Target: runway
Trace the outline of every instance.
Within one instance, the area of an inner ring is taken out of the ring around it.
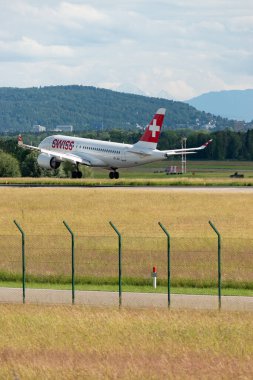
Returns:
[[[32,289],[26,288],[26,303],[37,304],[55,304],[68,305],[72,303],[72,295],[71,290]],[[181,295],[171,294],[171,309],[187,309],[214,310],[218,310],[218,297],[206,295]],[[168,299],[167,294],[141,293],[136,293],[124,292],[122,295],[122,307],[145,308],[168,308]],[[117,307],[119,304],[119,297],[117,292],[91,291],[75,291],[75,304],[79,305],[109,307]],[[237,311],[253,311],[253,297],[227,296],[223,296],[221,303],[222,310]],[[22,288],[0,288],[0,303],[22,303]]]
[[[158,192],[160,191],[181,192],[185,192],[192,193],[190,192],[213,193],[238,193],[253,194],[253,186],[151,186],[139,186],[111,185],[94,185],[90,186],[76,185],[63,185],[45,184],[47,185],[39,184],[0,184],[0,188],[33,188],[34,190],[43,188],[50,189],[62,189],[73,190],[73,191],[82,189],[84,191],[87,189],[93,189],[97,191],[102,190],[115,191],[113,190],[128,191],[154,191]]]
[[[190,192],[213,193],[238,193],[253,194],[253,186],[247,187],[229,187],[231,186],[226,187],[204,186],[206,187],[196,186],[141,186],[106,186],[101,189],[113,190],[140,191],[154,191],[159,192],[159,191],[182,192]],[[90,187],[98,189],[102,187]]]

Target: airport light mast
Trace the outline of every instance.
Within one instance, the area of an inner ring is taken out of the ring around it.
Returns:
[[[181,170],[182,174],[185,174],[187,172],[186,165],[186,153],[182,152],[181,166]],[[183,137],[181,141],[181,148],[185,150],[186,148],[186,144],[187,138],[185,137]]]

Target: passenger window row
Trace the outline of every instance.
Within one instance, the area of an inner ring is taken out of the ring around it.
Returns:
[[[81,149],[92,150],[104,152],[109,153],[120,154],[120,151],[118,150],[114,150],[101,148],[82,146],[80,144],[79,148]],[[78,146],[75,147],[78,148]]]

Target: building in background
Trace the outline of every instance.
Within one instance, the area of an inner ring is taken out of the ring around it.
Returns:
[[[34,133],[38,133],[45,132],[46,131],[46,127],[39,125],[34,125],[33,127],[33,131]]]
[[[73,126],[71,125],[58,125],[54,130],[54,131],[63,132],[73,132]]]

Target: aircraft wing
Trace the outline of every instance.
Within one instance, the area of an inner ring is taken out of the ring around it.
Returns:
[[[29,145],[23,143],[22,137],[20,134],[18,137],[18,146],[22,148],[27,149],[39,151],[40,151],[42,150],[38,147],[33,146]]]
[[[192,154],[197,153],[197,151],[205,149],[212,141],[212,140],[213,139],[209,140],[204,144],[199,147],[194,148],[178,149],[171,150],[165,151],[161,151],[168,157],[172,155]]]
[[[42,148],[38,150],[42,152],[40,153],[44,153],[57,158],[61,161],[69,161],[75,164],[76,163],[85,164],[83,165],[91,166],[91,162],[87,159],[81,157],[77,155],[69,153],[63,153],[47,150]]]
[[[77,155],[69,153],[64,153],[52,151],[45,149],[29,145],[23,143],[22,138],[23,137],[19,136],[18,141],[18,145],[23,148],[37,151],[42,153],[47,154],[50,156],[58,158],[61,161],[69,161],[73,163],[74,164],[78,163],[90,166],[92,165],[89,159],[84,157],[81,157]]]

